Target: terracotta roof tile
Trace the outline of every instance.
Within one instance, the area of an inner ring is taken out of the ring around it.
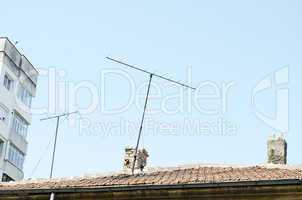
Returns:
[[[159,171],[150,172],[142,174],[131,175],[127,174],[120,174],[108,176],[89,177],[72,179],[46,180],[42,181],[30,180],[18,182],[4,183],[0,183],[0,191],[3,190],[50,189],[77,188],[99,188],[107,186],[117,186],[140,185],[166,185],[201,183],[199,184],[213,183],[240,182],[249,181],[281,180],[296,179],[302,180],[302,168],[276,167],[259,166],[249,167],[236,167],[202,166],[196,167],[169,169],[163,169]]]

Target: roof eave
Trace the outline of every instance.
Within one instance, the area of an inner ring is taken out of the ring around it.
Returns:
[[[232,182],[210,183],[200,183],[184,184],[162,185],[131,185],[113,186],[91,187],[81,187],[49,189],[31,189],[9,190],[0,190],[0,195],[28,194],[38,194],[61,193],[75,193],[98,192],[121,192],[139,190],[150,190],[173,189],[186,189],[207,188],[240,187],[263,186],[271,186],[294,185],[302,185],[302,179],[285,179],[283,180],[272,180],[250,181]]]

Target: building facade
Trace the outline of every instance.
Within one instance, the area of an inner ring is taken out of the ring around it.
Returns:
[[[33,98],[36,94],[36,89],[38,74],[38,72],[28,60],[25,56],[20,53],[12,42],[7,38],[0,37],[0,181],[6,181],[19,180],[23,179],[23,165],[28,146],[27,137],[28,128],[31,123],[31,103]]]

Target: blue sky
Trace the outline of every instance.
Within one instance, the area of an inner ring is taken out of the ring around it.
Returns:
[[[187,70],[190,65],[192,72],[192,85],[196,87],[207,81],[221,88],[223,84],[233,83],[228,91],[225,111],[219,110],[221,103],[219,98],[205,99],[198,102],[205,108],[220,111],[215,114],[202,113],[197,109],[169,114],[162,111],[155,114],[147,114],[147,120],[181,126],[186,119],[200,120],[200,122],[214,124],[222,118],[236,127],[236,132],[230,135],[210,134],[197,134],[196,130],[191,130],[192,134],[179,134],[175,131],[169,134],[153,133],[149,129],[145,130],[142,145],[150,151],[150,166],[174,166],[183,164],[206,163],[247,164],[261,164],[266,162],[266,141],[270,134],[281,132],[257,117],[255,113],[259,111],[273,116],[276,112],[283,117],[286,113],[276,111],[276,92],[279,88],[270,88],[257,96],[257,109],[251,105],[252,91],[259,82],[284,67],[289,70],[288,81],[282,88],[289,91],[289,103],[284,105],[289,111],[289,131],[285,134],[289,145],[288,152],[289,164],[302,164],[300,154],[302,137],[300,133],[301,94],[300,89],[302,32],[301,23],[302,18],[300,1],[141,1],[55,1],[2,1],[1,6],[1,24],[0,35],[9,37],[13,41],[19,41],[18,46],[31,61],[36,66],[42,70],[53,69],[66,72],[64,77],[59,78],[56,83],[78,85],[88,83],[95,86],[100,94],[99,99],[105,98],[107,108],[123,107],[130,94],[125,77],[114,75],[108,76],[105,82],[101,80],[101,75],[104,70],[115,70],[120,73],[127,73],[138,87],[148,81],[148,76],[122,67],[105,59],[106,56],[111,56],[177,80],[188,82]],[[62,123],[60,130],[55,168],[55,176],[78,176],[83,174],[121,170],[124,146],[135,144],[137,131],[127,134],[111,132],[108,128],[108,133],[98,124],[119,124],[128,120],[135,123],[139,122],[142,110],[132,104],[122,113],[108,114],[98,109],[86,114],[82,114],[82,118],[89,120],[94,127],[89,129],[90,134],[80,133],[78,127]],[[29,137],[29,148],[24,169],[26,178],[48,176],[52,147],[48,145],[54,134],[55,122],[39,122],[40,118],[56,113],[72,111],[69,106],[64,106],[47,113],[34,115]],[[49,94],[48,76],[42,75],[39,80],[37,96],[32,107],[44,107],[58,100]],[[154,101],[150,100],[149,108],[156,109],[166,96],[177,94],[177,87],[164,86],[164,81],[153,79],[163,92]],[[86,90],[82,88],[76,97],[64,96],[77,99],[77,105],[74,109],[86,108],[91,99]],[[167,105],[175,108],[182,102],[186,105],[191,101],[187,99],[183,101],[170,101]],[[138,94],[144,94],[145,90],[136,88],[130,95],[143,101]],[[214,92],[211,87],[198,91],[204,95]],[[194,95],[191,91],[186,90],[182,96],[187,97]],[[35,171],[36,164],[41,157],[41,161]],[[150,91],[155,96],[157,89]],[[100,100],[99,106],[106,104]],[[102,87],[107,89],[102,94]],[[78,116],[73,117],[78,120]]]

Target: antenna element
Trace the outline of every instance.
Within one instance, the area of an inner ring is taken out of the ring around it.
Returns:
[[[123,62],[116,59],[110,58],[111,57],[106,57],[106,59],[107,59],[114,62],[128,67],[145,73],[148,74],[149,74],[149,82],[146,96],[144,108],[140,126],[135,152],[133,160],[132,170],[132,174],[134,174],[135,166],[137,158],[138,149],[142,132],[145,115],[146,110],[149,97],[151,82],[152,82],[152,78],[155,77],[168,81],[180,86],[194,90],[196,90],[196,88],[190,86],[179,82],[154,73],[152,73],[146,70],[140,68]]]

